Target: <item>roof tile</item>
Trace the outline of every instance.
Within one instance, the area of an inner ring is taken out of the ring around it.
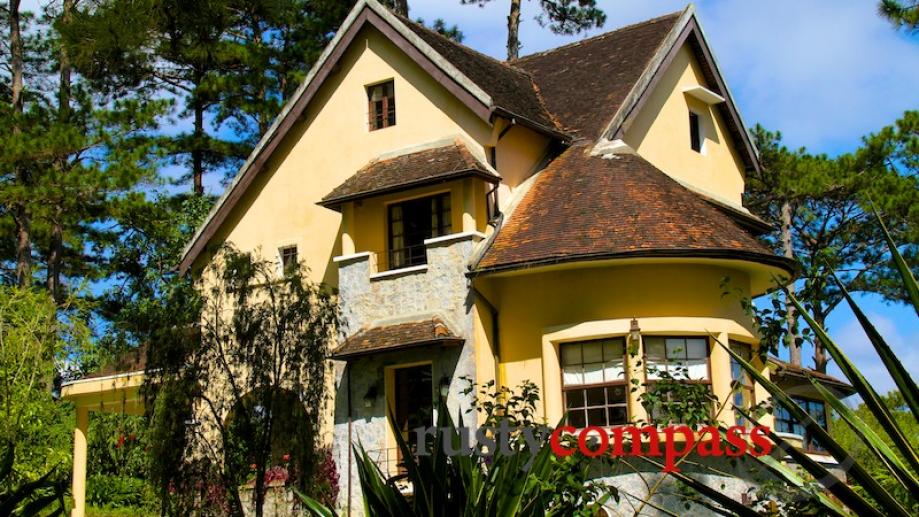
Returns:
[[[335,359],[346,359],[352,357],[396,350],[422,345],[438,343],[456,343],[461,342],[463,338],[456,336],[440,318],[436,316],[426,320],[365,328],[350,337],[332,354]]]

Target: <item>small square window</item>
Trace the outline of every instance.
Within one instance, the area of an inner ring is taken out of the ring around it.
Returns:
[[[382,83],[367,87],[369,128],[372,131],[395,125],[396,121],[395,106],[394,85],[393,81],[389,81]]]
[[[701,123],[699,115],[693,112],[689,112],[690,140],[692,150],[701,153],[702,151],[702,140]]]
[[[278,249],[281,261],[281,268],[283,273],[286,274],[296,269],[298,265],[298,253],[297,246],[289,246]]]

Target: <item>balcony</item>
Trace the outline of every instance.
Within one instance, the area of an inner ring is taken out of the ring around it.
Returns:
[[[377,321],[422,314],[441,314],[455,323],[465,321],[467,292],[465,274],[476,244],[486,236],[478,232],[461,232],[425,240],[423,245],[381,253],[365,251],[333,258],[339,269],[339,301],[345,321],[342,327],[346,335],[351,335],[362,327]]]

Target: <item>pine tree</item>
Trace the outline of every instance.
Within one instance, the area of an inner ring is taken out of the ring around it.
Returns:
[[[910,32],[914,32],[919,31],[919,2],[914,1],[890,0],[881,0],[878,4],[878,11],[881,16],[887,19],[898,29],[903,28]]]
[[[908,111],[898,123],[864,139],[864,145],[855,152],[833,158],[810,154],[804,149],[792,151],[781,145],[781,135],[756,128],[755,132],[764,164],[763,173],[747,177],[746,205],[755,213],[771,223],[777,230],[768,236],[776,252],[797,260],[802,267],[796,295],[821,325],[843,298],[833,279],[834,274],[850,292],[875,292],[890,300],[904,300],[906,295],[893,279],[883,238],[870,213],[876,207],[890,223],[897,241],[907,243],[901,251],[910,260],[915,260],[919,241],[919,179],[916,175],[919,145],[919,114]],[[787,316],[787,340],[793,360],[801,360],[797,349],[803,338],[797,333],[797,316],[790,310]],[[814,368],[825,372],[828,358],[821,343],[814,342]]]
[[[547,26],[553,33],[569,35],[576,34],[591,28],[602,27],[606,19],[605,13],[596,6],[596,0],[538,0],[540,10],[535,19],[543,27]],[[519,39],[519,29],[522,0],[510,0],[510,9],[507,21],[508,32],[507,39],[507,61],[518,59],[521,46]],[[461,0],[462,5],[475,4],[481,7],[493,0]]]

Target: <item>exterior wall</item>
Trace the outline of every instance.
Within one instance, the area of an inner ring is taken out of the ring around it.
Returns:
[[[489,299],[499,310],[500,363],[498,367],[500,384],[513,387],[526,380],[534,381],[541,389],[544,415],[550,425],[560,421],[563,413],[558,346],[563,342],[628,335],[630,319],[637,318],[643,335],[714,335],[725,344],[730,339],[756,344],[752,323],[741,307],[738,296],[722,296],[727,289],[741,296],[749,296],[749,278],[744,272],[723,267],[688,263],[651,263],[590,268],[570,268],[541,273],[529,273],[479,280]],[[730,356],[714,343],[711,347],[711,375],[713,392],[723,401],[730,396]],[[645,418],[645,413],[638,400],[640,391],[631,395],[629,411],[633,419]],[[644,381],[644,369],[633,362],[629,367],[631,377]],[[764,400],[767,394],[759,387],[756,393],[757,400]],[[729,288],[723,288],[721,284],[725,277],[732,279]],[[728,423],[732,417],[725,413],[724,420]]]
[[[546,137],[524,127],[518,125],[509,128],[505,134],[496,141],[496,167],[502,177],[502,182],[499,188],[499,199],[500,205],[503,209],[519,185],[536,172],[538,167],[547,153],[550,140]]]
[[[467,419],[466,410],[471,407],[471,399],[462,393],[467,384],[462,377],[475,379],[477,363],[473,311],[465,275],[467,263],[475,245],[483,236],[476,233],[460,233],[427,244],[428,265],[380,274],[376,268],[376,254],[371,252],[338,257],[340,304],[344,321],[341,334],[348,337],[366,325],[380,325],[419,320],[436,314],[442,318],[455,334],[466,339],[461,346],[428,346],[358,357],[337,365],[333,451],[340,478],[340,504],[358,515],[362,514],[362,499],[351,444],[359,444],[374,454],[373,458],[390,470],[394,465],[395,438],[387,419],[387,407],[392,407],[392,372],[395,367],[428,363],[432,365],[432,383],[437,397],[441,381],[448,381],[447,407],[455,422],[461,416]],[[378,394],[369,407],[365,407],[364,398],[370,389]]]
[[[448,138],[460,138],[467,143],[472,153],[485,160],[483,144],[492,138],[491,128],[463,105],[375,29],[365,28],[339,61],[340,70],[329,78],[314,98],[302,119],[267,163],[266,169],[251,187],[213,242],[229,241],[242,250],[260,250],[273,258],[279,246],[295,244],[316,279],[337,285],[337,268],[330,267],[331,258],[341,253],[340,234],[340,213],[315,205],[321,198],[371,160],[385,153]],[[389,79],[394,81],[396,100],[396,126],[369,132],[365,86]],[[210,259],[204,253],[197,263]]]
[[[744,167],[722,117],[715,106],[711,106],[682,92],[687,88],[698,85],[707,86],[698,64],[685,44],[673,60],[647,102],[626,133],[624,140],[641,156],[666,173],[679,180],[692,185],[718,199],[740,206],[744,185]],[[704,143],[701,153],[693,151],[690,146],[689,117],[690,110],[700,115]]]

